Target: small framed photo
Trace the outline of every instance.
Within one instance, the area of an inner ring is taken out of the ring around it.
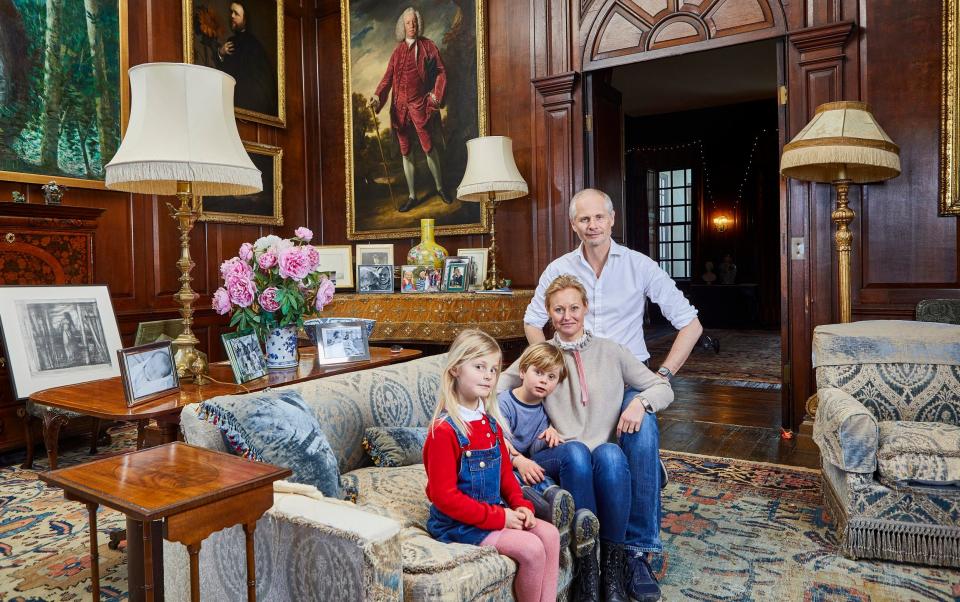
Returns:
[[[354,287],[353,265],[352,258],[352,247],[349,245],[331,245],[327,246],[315,246],[320,255],[320,261],[321,271],[331,271],[335,272],[334,284],[336,289],[350,288]]]
[[[356,247],[356,260],[358,265],[394,265],[393,256],[394,258],[394,244],[358,244]]]
[[[16,398],[25,398],[39,390],[120,376],[116,352],[123,347],[108,288],[104,285],[57,285],[53,286],[0,286],[0,320],[6,352],[7,369],[12,379]]]
[[[466,292],[470,276],[470,259],[459,257],[449,257],[445,259],[443,285],[443,290],[447,292]]]
[[[127,407],[132,407],[143,403],[178,391],[180,387],[170,340],[117,350]]]
[[[175,319],[141,322],[138,325],[135,337],[134,345],[137,346],[155,342],[168,341],[172,341],[183,332],[183,321],[179,318]]]
[[[266,359],[256,334],[251,330],[237,332],[223,333],[221,337],[237,384],[242,384],[267,375]]]
[[[401,269],[401,293],[432,293],[439,292],[442,281],[442,271],[437,269],[432,266],[416,265],[404,265]]]
[[[393,265],[358,265],[358,273],[357,277],[358,287],[357,289],[359,293],[393,293]]]
[[[317,330],[318,350],[318,362],[322,364],[341,363],[366,360],[370,359],[369,347],[363,323],[356,321],[345,321],[335,324],[319,326]]]
[[[461,257],[466,257],[473,260],[472,276],[468,288],[471,290],[482,290],[487,271],[488,263],[488,248],[465,248],[457,250],[457,255]]]

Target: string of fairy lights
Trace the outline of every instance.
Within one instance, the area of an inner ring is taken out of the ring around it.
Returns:
[[[701,137],[687,142],[671,144],[646,146],[635,146],[626,150],[627,155],[634,153],[651,154],[665,152],[674,152],[692,149],[696,149],[700,161],[704,192],[704,197],[710,207],[711,212],[716,209],[716,201],[713,197],[710,174],[710,169],[704,149],[704,142]],[[750,176],[756,151],[761,138],[770,133],[778,133],[778,129],[769,129],[763,128],[754,134],[744,165],[744,172],[739,181],[732,208],[735,212],[743,198],[744,191]]]

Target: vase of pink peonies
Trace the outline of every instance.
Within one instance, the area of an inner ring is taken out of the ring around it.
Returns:
[[[238,255],[224,262],[219,269],[225,283],[213,295],[213,309],[222,315],[233,312],[230,324],[240,331],[254,330],[266,344],[268,368],[279,369],[297,366],[297,330],[303,325],[304,317],[319,313],[333,297],[334,285],[320,270],[319,252],[309,243],[313,236],[313,232],[304,227],[298,227],[293,238],[283,239],[273,234],[240,246]]]

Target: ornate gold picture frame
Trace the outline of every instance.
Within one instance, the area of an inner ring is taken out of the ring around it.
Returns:
[[[439,235],[489,232],[488,213],[482,204],[461,202],[454,197],[466,167],[466,140],[487,134],[485,0],[436,0],[410,17],[410,33],[405,28],[407,0],[341,0],[345,141],[347,237],[352,240],[401,238],[417,235],[421,218],[435,218]],[[400,85],[407,91],[398,100],[393,94]]]
[[[278,147],[251,142],[244,142],[244,147],[253,162],[262,172],[263,190],[255,194],[239,196],[208,196],[200,198],[201,214],[198,221],[227,223],[250,224],[283,225],[282,202],[282,166],[283,150]]]
[[[960,215],[960,188],[958,188],[958,171],[960,164],[960,129],[957,124],[960,117],[960,92],[957,88],[960,83],[960,61],[958,61],[958,48],[960,39],[960,0],[943,0],[942,47],[941,134],[941,156],[940,179],[939,212],[940,216]]]
[[[88,10],[83,2],[53,3],[61,9],[54,22],[60,25],[57,32],[47,32],[49,19],[43,2],[13,4],[10,12],[0,19],[0,72],[3,79],[0,94],[0,180],[41,184],[54,180],[62,186],[104,190],[104,167],[119,146],[128,121],[129,103],[127,0],[106,1],[96,4],[96,9]],[[58,104],[50,114],[59,116],[52,120],[45,116],[52,102]],[[56,52],[48,54],[47,49],[51,43],[58,43]]]
[[[241,10],[233,10],[230,0],[183,0],[183,41],[185,62],[216,68],[232,76],[237,82],[235,92],[235,115],[239,119],[280,127],[286,127],[284,31],[284,0],[247,0],[237,4]]]

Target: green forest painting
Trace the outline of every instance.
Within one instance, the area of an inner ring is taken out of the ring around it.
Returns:
[[[30,182],[45,182],[51,179],[72,186],[103,188],[104,166],[113,156],[121,140],[123,94],[121,85],[126,77],[125,0],[0,0],[0,179]]]

